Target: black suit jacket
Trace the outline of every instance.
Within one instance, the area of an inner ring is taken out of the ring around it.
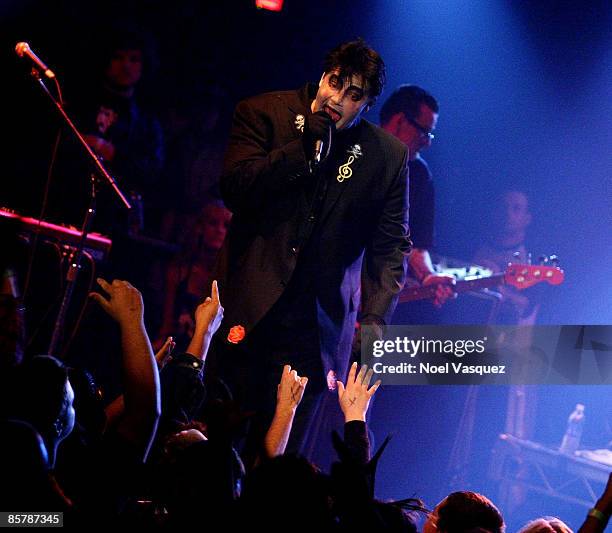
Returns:
[[[331,368],[340,376],[345,376],[361,291],[362,316],[387,321],[390,317],[405,279],[407,254],[409,250],[407,151],[402,143],[378,127],[361,119],[356,125],[338,134],[329,157],[319,171],[329,183],[321,212],[314,224],[317,238],[308,252],[317,261],[315,274],[309,289],[314,291],[323,365],[326,374]],[[308,113],[317,87],[307,86],[301,90],[269,93],[247,99],[237,105],[220,185],[223,198],[235,215],[218,263],[218,276],[225,316],[220,335],[226,336],[229,329],[241,324],[248,334],[278,300],[292,277],[304,243],[299,241],[300,229],[304,230],[304,189],[318,174],[310,172],[302,140],[304,118]],[[350,168],[352,176],[341,179],[340,165]]]

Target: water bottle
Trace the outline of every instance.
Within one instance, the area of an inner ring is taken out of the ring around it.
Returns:
[[[584,413],[584,404],[577,404],[574,410],[569,416],[567,428],[560,447],[560,452],[565,454],[574,455],[578,449],[583,430],[585,418]]]

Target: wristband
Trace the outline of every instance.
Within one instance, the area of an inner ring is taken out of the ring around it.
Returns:
[[[587,516],[596,518],[599,521],[605,526],[608,522],[610,517],[601,511],[595,508],[591,508],[593,509],[590,509]]]

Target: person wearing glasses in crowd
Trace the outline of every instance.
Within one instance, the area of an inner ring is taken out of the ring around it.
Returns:
[[[439,106],[435,98],[424,89],[415,85],[402,85],[395,90],[383,105],[380,114],[380,123],[382,128],[396,137],[405,144],[409,151],[409,196],[410,204],[409,223],[413,245],[409,258],[410,269],[417,281],[423,285],[438,285],[433,304],[439,307],[453,294],[452,285],[454,281],[451,276],[435,273],[429,251],[434,247],[434,215],[435,203],[433,179],[426,161],[421,157],[420,152],[430,147],[433,140],[439,113]]]

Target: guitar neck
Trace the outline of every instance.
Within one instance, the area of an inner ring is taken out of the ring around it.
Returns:
[[[458,280],[453,287],[453,291],[457,293],[461,293],[488,288],[505,284],[505,273],[500,273],[487,277],[483,277],[467,280]],[[431,285],[427,286],[421,286],[402,290],[399,297],[399,302],[402,303],[424,299],[431,299],[435,296],[437,285]]]
[[[505,273],[497,273],[499,274],[494,274],[488,277],[477,278],[469,280],[459,280],[453,288],[455,292],[460,293],[489,288],[505,284]]]

